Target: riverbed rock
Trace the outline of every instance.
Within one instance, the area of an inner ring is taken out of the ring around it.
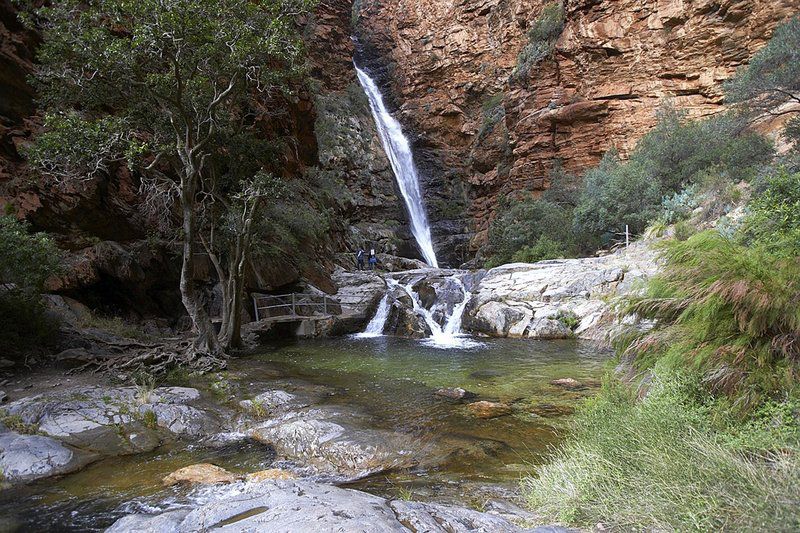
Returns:
[[[49,476],[71,472],[81,467],[86,461],[71,449],[55,439],[40,435],[26,435],[11,431],[0,432],[0,471],[4,480],[13,482],[20,481],[28,481]]]
[[[3,406],[6,413],[42,435],[61,442],[74,449],[96,458],[121,454],[138,453],[153,450],[167,438],[206,436],[218,432],[222,426],[219,417],[205,410],[188,404],[199,400],[201,394],[196,389],[181,387],[161,387],[152,390],[134,387],[78,387],[24,398]],[[36,440],[19,442],[20,447],[23,443],[42,444]],[[54,457],[65,457],[64,451],[59,453]]]
[[[532,405],[531,412],[536,415],[545,418],[551,418],[569,415],[573,414],[576,410],[572,407],[567,405],[558,405],[545,403],[541,403],[533,406]]]
[[[228,532],[277,531],[284,533],[330,532],[419,533],[457,533],[468,532],[517,533],[524,529],[498,516],[457,507],[415,502],[392,501],[362,492],[306,481],[269,481],[264,483],[244,485],[240,491],[227,491],[185,514],[170,512],[157,515],[132,515],[119,520],[106,531],[116,533],[125,531],[178,532],[221,529]]]
[[[162,482],[165,486],[169,486],[182,483],[193,484],[207,484],[230,483],[234,482],[238,479],[235,475],[221,467],[208,463],[202,463],[184,467],[173,472],[165,477]]]
[[[280,409],[288,407],[291,404],[298,402],[295,396],[283,390],[270,390],[257,395],[251,400],[241,400],[238,405],[247,411],[263,410],[267,413],[272,413]]]
[[[475,398],[477,395],[474,393],[466,390],[462,388],[440,388],[433,393],[437,396],[448,398],[454,400],[459,400]]]
[[[478,418],[486,419],[494,418],[511,414],[512,410],[509,405],[502,403],[486,401],[479,401],[468,404],[467,407],[472,414]]]

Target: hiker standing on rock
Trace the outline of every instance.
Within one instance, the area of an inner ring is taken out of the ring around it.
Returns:
[[[357,252],[356,254],[357,266],[358,270],[363,270],[365,265],[365,251],[360,247]]]
[[[371,250],[370,248],[369,263],[369,269],[371,270],[375,270],[378,260],[377,262],[377,257],[374,248],[372,248]]]

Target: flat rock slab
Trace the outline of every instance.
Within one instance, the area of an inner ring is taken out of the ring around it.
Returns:
[[[286,533],[330,532],[399,533],[477,532],[494,533],[517,533],[525,530],[500,517],[463,508],[415,502],[392,501],[362,492],[305,481],[271,481],[257,484],[242,484],[241,490],[222,493],[220,497],[188,512],[174,511],[153,516],[145,515],[130,515],[119,520],[106,531],[114,533],[137,531],[146,531],[156,533],[214,530],[228,532],[247,532],[262,531]]]
[[[0,470],[4,479],[8,481],[28,481],[49,476],[71,472],[86,464],[86,459],[58,441],[49,437],[38,435],[25,435],[10,431],[0,433]]]

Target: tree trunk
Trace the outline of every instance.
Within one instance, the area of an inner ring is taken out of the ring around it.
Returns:
[[[194,267],[195,263],[194,250],[194,242],[196,238],[196,224],[194,208],[194,188],[195,176],[188,176],[182,188],[183,238],[183,254],[181,272],[180,287],[182,302],[192,321],[196,336],[193,345],[196,354],[207,354],[215,358],[221,357],[225,355],[221,347],[208,314],[197,293],[194,281]]]

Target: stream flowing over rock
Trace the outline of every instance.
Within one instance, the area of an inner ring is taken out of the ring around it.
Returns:
[[[270,481],[259,484],[239,485],[195,508],[175,510],[153,516],[136,514],[121,519],[105,531],[112,533],[147,531],[152,533],[191,532],[202,530],[217,530],[229,532],[242,532],[263,531],[291,533],[325,532],[329,531],[383,533],[445,533],[479,532],[486,533],[514,533],[526,530],[499,516],[458,507],[407,501],[389,500],[362,492],[304,481]],[[538,528],[530,531],[558,533],[566,530],[562,528]]]

